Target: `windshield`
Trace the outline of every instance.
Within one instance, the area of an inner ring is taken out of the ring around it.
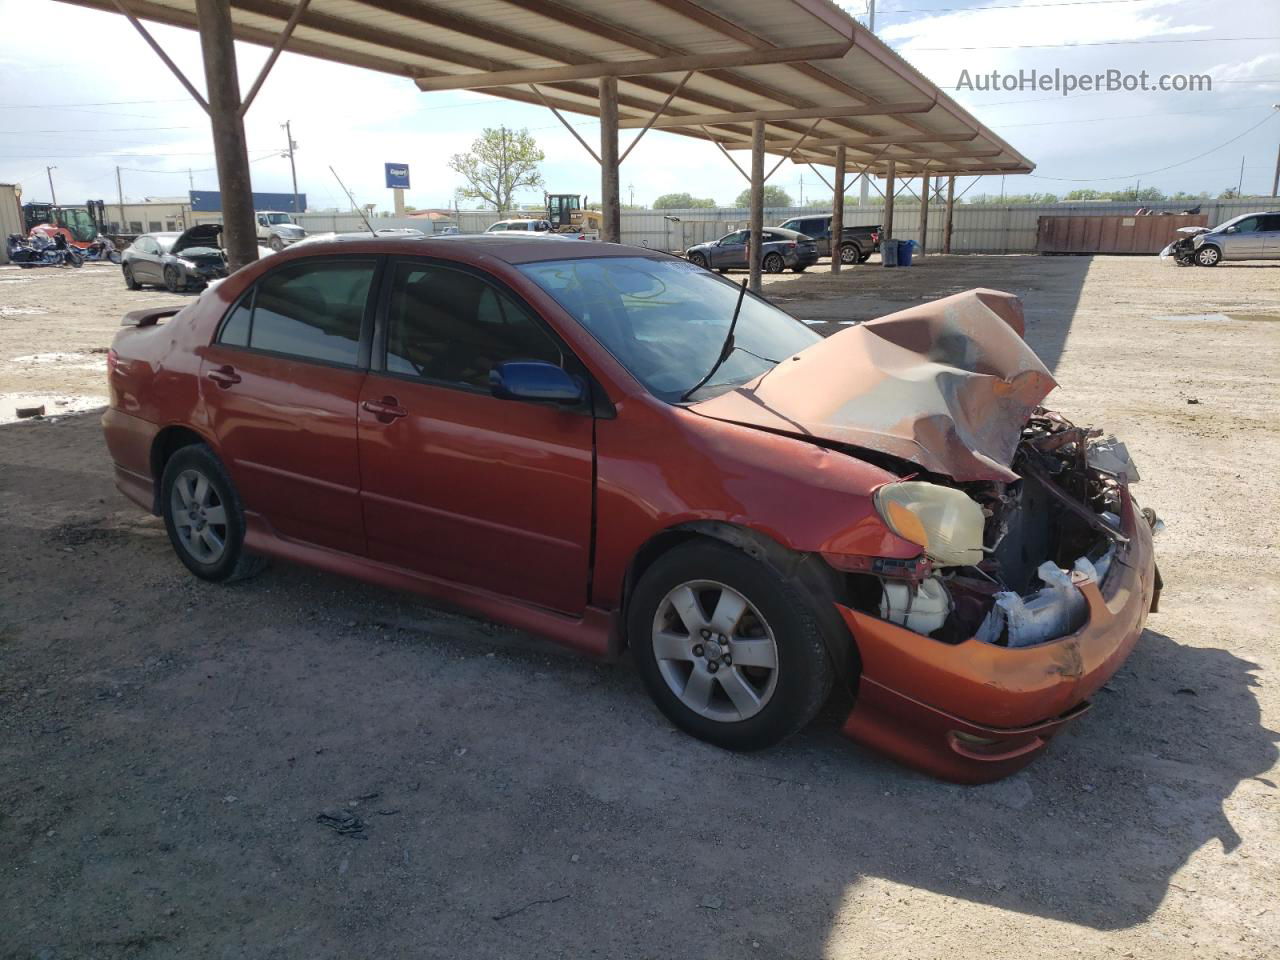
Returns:
[[[174,234],[170,235],[153,235],[153,238],[160,248],[162,252],[170,252],[176,241],[179,235]]]
[[[289,215],[285,213],[273,213],[265,215],[267,222],[271,225],[288,224],[292,223]]]
[[[677,402],[715,366],[727,334],[741,288],[689,262],[639,257],[607,258],[527,263],[519,267],[601,342],[651,393],[667,402]],[[707,399],[756,377],[822,338],[799,321],[750,294],[744,297],[734,336],[737,348],[691,399]]]

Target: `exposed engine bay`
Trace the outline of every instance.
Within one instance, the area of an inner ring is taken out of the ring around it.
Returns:
[[[946,643],[958,643],[971,638],[1008,647],[1027,647],[1079,631],[1088,618],[1087,602],[1074,581],[1090,578],[1102,586],[1117,555],[1129,540],[1120,528],[1130,485],[1140,478],[1124,444],[1095,430],[1076,426],[1057,414],[1038,407],[1025,425],[1012,462],[1013,481],[974,481],[958,484],[941,476],[916,474],[882,488],[876,495],[877,509],[894,532],[923,546],[929,565],[903,577],[880,577],[877,616]],[[1154,529],[1159,524],[1152,510],[1142,514]]]

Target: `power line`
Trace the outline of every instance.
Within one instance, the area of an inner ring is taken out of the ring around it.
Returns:
[[[949,7],[926,9],[922,8],[885,11],[877,9],[876,13],[877,19],[889,16],[920,13],[927,14],[953,12],[966,12],[989,10],[1020,10],[1046,8],[1109,5],[1124,3],[1145,2],[1145,0],[1064,0],[1060,2],[1025,4],[998,5],[967,7]]]
[[[1011,124],[1005,123],[1000,124],[1000,128],[1032,127],[1050,125],[1056,126],[1064,124],[1075,123],[1103,122],[1113,120],[1144,119],[1152,117],[1165,116],[1209,116],[1203,111],[1186,111],[1182,112],[1166,112],[1129,115],[1047,121]],[[1212,111],[1213,115],[1223,112],[1257,109],[1256,105],[1231,108],[1222,108]]]
[[[1269,121],[1278,114],[1273,111],[1261,120],[1234,137],[1210,149],[1185,160],[1156,169],[1131,173],[1126,175],[1085,178],[1071,178],[1051,177],[1033,174],[1028,175],[1037,179],[1064,182],[1090,182],[1108,180],[1127,180],[1164,172],[1197,160],[1215,152],[1237,141]]]
[[[182,98],[91,102],[76,102],[40,103],[28,104],[0,103],[0,108],[8,108],[21,109],[25,108],[36,109],[67,107],[123,105],[148,104],[155,104],[181,102],[186,102],[190,99],[182,96]]]
[[[1059,43],[966,46],[942,47],[914,47],[911,52],[938,52],[996,50],[1088,47],[1126,45],[1139,45],[1195,43],[1280,41],[1280,35],[1266,37],[1220,37],[1198,38],[1148,39]]]
[[[194,126],[165,126],[161,127],[141,127],[107,128],[69,129],[65,128],[38,130],[0,130],[0,134],[16,135],[37,134],[61,134],[82,136],[87,133],[160,131],[198,129]]]

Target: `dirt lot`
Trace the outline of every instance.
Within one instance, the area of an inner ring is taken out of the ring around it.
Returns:
[[[223,589],[193,580],[171,554],[161,526],[113,491],[95,414],[0,425],[0,957],[49,960],[134,957],[799,958],[1275,957],[1280,954],[1280,813],[1275,729],[1280,722],[1280,523],[1280,268],[1250,265],[1179,271],[1153,258],[933,257],[911,268],[771,278],[767,293],[804,318],[834,326],[977,285],[1013,290],[1027,298],[1031,340],[1064,384],[1050,400],[1076,420],[1104,425],[1126,439],[1144,475],[1138,493],[1169,522],[1158,548],[1167,591],[1134,655],[1084,717],[1026,772],[992,787],[958,788],[903,770],[842,740],[831,715],[778,749],[749,757],[726,754],[674,732],[649,704],[630,665],[594,665],[509,631],[438,612],[414,599],[279,563],[257,580]],[[102,396],[102,355],[124,310],[172,299],[166,292],[126,293],[115,269],[0,271],[0,414],[21,394],[88,405]],[[363,821],[359,834],[341,834],[316,821],[323,811],[346,811]]]

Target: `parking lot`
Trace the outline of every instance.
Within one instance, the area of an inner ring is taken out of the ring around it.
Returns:
[[[825,331],[976,286],[1010,290],[1026,299],[1029,340],[1061,383],[1050,405],[1125,438],[1143,475],[1137,494],[1168,522],[1156,546],[1166,590],[1133,656],[1084,716],[1024,773],[988,787],[957,787],[902,769],[842,739],[836,709],[781,747],[755,755],[728,754],[676,732],[651,705],[629,663],[595,664],[514,632],[430,608],[421,600],[279,563],[255,580],[222,588],[193,579],[172,554],[163,526],[115,493],[94,407],[104,403],[105,351],[123,312],[180,295],[126,291],[116,268],[0,270],[0,915],[0,958],[265,957],[670,958],[1273,957],[1280,953],[1280,790],[1277,786],[1280,452],[1280,268],[1255,263],[1178,270],[1151,257],[933,257],[896,271],[869,264],[831,276],[825,267],[764,278],[769,299]],[[15,422],[14,407],[39,404],[56,417]]]

